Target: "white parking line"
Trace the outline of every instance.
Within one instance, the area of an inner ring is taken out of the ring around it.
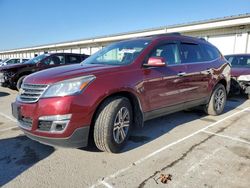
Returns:
[[[215,133],[209,131],[203,130],[205,131],[201,131],[208,134],[210,134],[221,137],[229,139],[234,141],[243,142],[241,143],[249,144],[250,146],[250,142],[248,142],[238,138],[232,137],[226,135]]]
[[[2,132],[10,130],[14,128],[17,128],[19,126],[11,126],[13,127],[4,128],[6,129],[1,129],[0,132]]]
[[[204,164],[204,162],[208,160],[212,157],[218,152],[221,151],[222,148],[221,147],[216,149],[211,153],[209,154],[208,155],[198,162],[194,164],[188,169],[186,174],[184,175],[186,175],[191,171],[193,171],[198,167],[203,164]]]
[[[113,188],[111,185],[104,181],[102,181],[102,184],[106,186],[108,188]]]
[[[102,184],[112,178],[116,177],[120,174],[128,170],[136,165],[137,165],[154,156],[163,151],[167,149],[192,137],[202,132],[207,129],[216,125],[228,119],[241,113],[250,109],[250,107],[244,109],[234,113],[222,119],[217,121],[217,122],[211,124],[189,135],[167,145],[155,151],[144,157],[129,165],[128,167],[121,169],[114,173],[108,176],[103,179],[98,181],[97,183],[92,185],[91,188],[97,187],[98,186]]]
[[[0,115],[16,123],[17,123],[17,120],[1,112],[0,111]]]

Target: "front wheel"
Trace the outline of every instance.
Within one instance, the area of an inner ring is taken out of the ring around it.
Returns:
[[[224,86],[225,85],[218,83],[220,84],[217,84],[213,91],[213,92],[210,98],[209,102],[205,107],[205,112],[210,115],[220,115],[223,111],[226,103],[227,95],[226,90]]]
[[[129,136],[133,118],[132,112],[132,108],[129,100],[124,97],[116,98],[110,99],[103,103],[100,108],[95,122],[94,129],[94,140],[96,145],[98,149],[108,152],[117,153],[123,148]]]

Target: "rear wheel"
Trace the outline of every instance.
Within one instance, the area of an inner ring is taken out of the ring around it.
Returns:
[[[226,102],[227,95],[226,90],[223,84],[217,84],[210,98],[209,102],[205,107],[205,112],[210,115],[219,115],[223,112]]]
[[[16,86],[17,90],[19,91],[21,87],[22,83],[24,79],[27,75],[23,75],[25,76],[21,76],[18,80]]]
[[[117,153],[123,148],[129,136],[133,118],[132,112],[132,108],[129,100],[124,97],[116,98],[110,99],[103,103],[103,104],[100,108],[94,127],[94,140],[96,145],[98,149],[108,152]]]

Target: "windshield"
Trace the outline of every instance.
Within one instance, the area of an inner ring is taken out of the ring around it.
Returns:
[[[34,58],[24,62],[24,63],[28,63],[35,64],[38,62],[39,62],[45,58],[51,55],[49,54],[43,54],[41,55],[40,55],[36,57],[34,57]]]
[[[8,58],[6,59],[5,59],[0,63],[4,63],[10,59]]]
[[[117,65],[126,65],[132,63],[138,56],[146,47],[150,42],[150,40],[143,40],[141,39],[139,40],[125,41],[112,44],[104,48],[88,58],[81,63],[84,64],[98,64]]]
[[[241,67],[250,68],[250,56],[225,56],[225,58],[229,61],[233,68],[234,67]]]

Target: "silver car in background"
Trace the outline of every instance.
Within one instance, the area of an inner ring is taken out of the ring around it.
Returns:
[[[6,59],[1,62],[0,63],[0,67],[3,66],[15,64],[22,63],[30,59],[24,58],[9,58],[7,59]]]

